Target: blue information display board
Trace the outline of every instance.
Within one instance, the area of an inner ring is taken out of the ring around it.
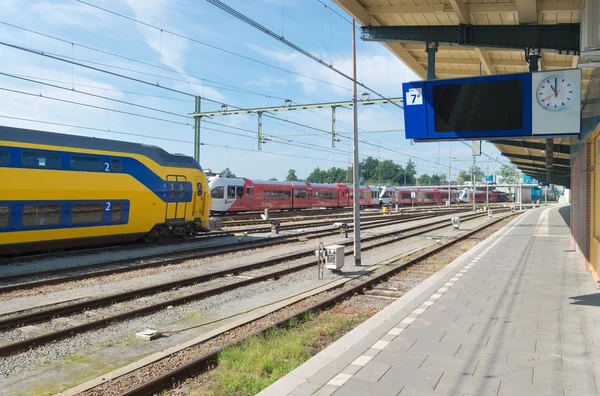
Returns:
[[[521,137],[525,138],[549,136],[571,136],[579,134],[581,73],[580,69],[532,73],[525,73],[441,80],[432,80],[403,83],[403,91],[406,138],[418,141],[454,140],[477,140],[512,137]]]

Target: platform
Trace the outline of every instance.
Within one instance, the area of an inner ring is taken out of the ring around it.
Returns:
[[[577,264],[571,245],[569,227],[570,206],[530,209],[427,280],[262,392],[260,396],[391,395],[539,395],[583,396],[600,394],[600,295],[589,274]]]

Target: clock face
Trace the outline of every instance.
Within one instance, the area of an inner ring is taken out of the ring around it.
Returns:
[[[574,88],[571,83],[567,79],[560,76],[554,76],[546,79],[539,84],[537,91],[537,95],[538,103],[544,108],[548,110],[561,110],[569,106],[573,100]]]

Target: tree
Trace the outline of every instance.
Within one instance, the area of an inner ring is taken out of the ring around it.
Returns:
[[[360,162],[359,168],[361,175],[365,180],[372,180],[377,179],[377,170],[380,164],[380,161],[371,157],[369,157]]]
[[[514,184],[518,183],[519,179],[519,175],[516,166],[512,165],[505,164],[496,172],[499,177],[499,182],[507,184]],[[509,194],[511,195],[513,194],[512,187],[509,187]]]
[[[298,181],[298,176],[297,178],[296,172],[294,169],[290,169],[286,178],[286,181],[290,181],[290,182],[294,181]]]
[[[235,178],[236,176],[227,166],[221,173],[220,171],[220,176],[226,178]]]
[[[270,178],[269,181],[277,181],[277,178]]]
[[[471,182],[472,180],[471,181],[472,174],[474,175],[475,183],[472,184],[476,184],[479,182],[483,181],[485,174],[476,164],[474,169],[473,166],[470,167],[468,172],[464,171],[465,170],[459,171],[458,180],[458,184],[463,184],[467,181]]]
[[[441,185],[444,180],[445,182],[446,176],[445,174],[432,174],[430,180],[430,185],[432,185],[436,186],[437,185]]]
[[[416,164],[411,160],[413,159],[409,159],[406,166],[406,175],[407,185],[414,185],[416,181],[415,175],[417,174]]]
[[[327,171],[322,170],[318,167],[317,166],[308,176],[306,180],[307,182],[314,183],[323,183],[327,176]]]
[[[427,174],[423,174],[419,176],[418,180],[418,184],[421,186],[427,186],[429,185],[431,181],[431,177]]]
[[[509,165],[505,164],[496,172],[499,178],[499,182],[507,184],[516,184],[518,181],[518,171],[515,165]]]

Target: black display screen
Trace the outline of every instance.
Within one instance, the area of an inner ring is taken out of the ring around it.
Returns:
[[[468,132],[506,130],[518,130],[523,129],[523,80],[506,80],[501,81],[433,86],[434,114],[434,132]]]

